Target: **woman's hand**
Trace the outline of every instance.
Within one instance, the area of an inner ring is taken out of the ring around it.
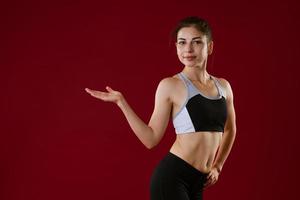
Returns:
[[[92,90],[88,88],[85,88],[85,91],[90,94],[90,95],[94,97],[102,100],[106,102],[112,102],[117,104],[118,106],[120,103],[124,98],[122,94],[118,91],[116,91],[107,86],[106,89],[109,92],[105,92],[94,90]]]
[[[215,167],[213,167],[207,176],[207,180],[205,184],[204,183],[204,188],[206,188],[216,183],[218,179],[219,175],[218,169]]]

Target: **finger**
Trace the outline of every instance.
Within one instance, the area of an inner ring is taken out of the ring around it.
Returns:
[[[212,174],[207,181],[207,184],[212,185],[215,179],[216,179]]]
[[[211,185],[214,183],[215,179],[212,178],[210,182]]]
[[[108,94],[104,92],[94,90],[93,92],[93,90],[89,92],[90,95],[96,98],[106,101],[108,98]]]
[[[98,92],[98,91],[87,88],[85,89],[87,93],[91,94],[91,95],[97,92]]]
[[[214,185],[216,182],[216,180],[213,180],[211,184],[212,185]]]
[[[111,87],[107,86],[106,85],[106,90],[110,92],[112,92],[113,91]]]
[[[105,94],[105,92],[101,92],[101,91],[94,90],[87,88],[85,88],[86,92],[87,92],[92,95],[101,95]]]
[[[215,184],[218,180],[217,176],[215,179],[214,177],[212,184]]]
[[[98,92],[96,90],[92,90],[87,88],[86,91],[88,93],[92,96],[93,96]]]
[[[89,93],[92,91],[88,88],[85,88],[85,91]]]
[[[206,179],[210,179],[212,174],[211,172],[207,175]]]

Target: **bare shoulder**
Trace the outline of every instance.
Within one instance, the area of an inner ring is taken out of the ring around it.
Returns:
[[[232,89],[230,84],[229,81],[224,78],[219,77],[215,77],[220,84],[221,86],[224,90],[226,94],[226,96],[230,97],[231,99],[233,95],[232,93]]]
[[[179,79],[175,74],[174,76],[166,77],[162,79],[159,83],[159,87],[161,87],[167,89],[174,89],[178,83]]]
[[[228,88],[229,86],[230,88],[230,84],[229,81],[224,78],[219,77],[215,77],[224,89]]]
[[[156,93],[160,96],[163,96],[165,98],[169,98],[167,99],[172,100],[174,96],[174,91],[177,91],[180,84],[180,82],[179,78],[175,75],[174,76],[166,77],[160,80],[159,84],[158,85]]]

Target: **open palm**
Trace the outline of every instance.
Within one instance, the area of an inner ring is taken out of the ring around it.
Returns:
[[[90,88],[85,88],[85,91],[90,94],[90,95],[94,97],[102,100],[108,102],[118,103],[122,98],[122,94],[118,91],[113,90],[109,87],[107,85],[106,90],[109,92],[105,92],[89,89]]]

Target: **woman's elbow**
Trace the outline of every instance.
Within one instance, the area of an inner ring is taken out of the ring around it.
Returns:
[[[150,150],[157,146],[158,143],[156,142],[150,142],[152,143],[143,144],[147,147],[146,148]]]
[[[224,132],[228,133],[227,134],[232,136],[235,137],[237,129],[236,130],[236,126],[230,126],[232,127],[228,127],[227,130],[226,128]]]
[[[152,149],[158,145],[162,138],[163,134],[163,132],[158,133],[158,132],[153,131],[153,130],[151,127],[152,132],[152,136],[153,136],[150,141],[149,141],[145,144],[143,145],[145,145],[147,149]]]
[[[152,149],[156,146],[154,145],[145,145],[147,149],[151,150]]]

